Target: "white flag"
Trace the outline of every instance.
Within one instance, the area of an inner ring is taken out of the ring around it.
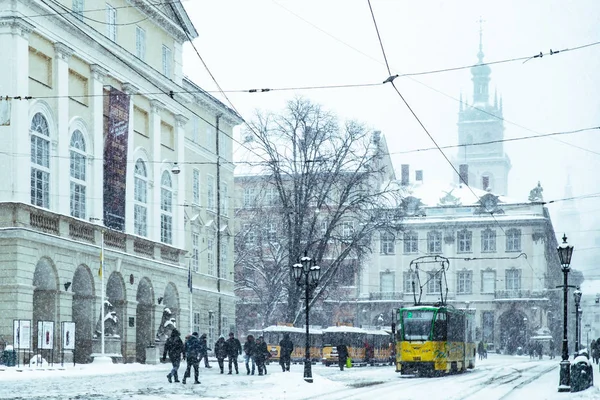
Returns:
[[[0,99],[0,126],[9,126],[10,124],[11,108],[11,103],[9,99]]]

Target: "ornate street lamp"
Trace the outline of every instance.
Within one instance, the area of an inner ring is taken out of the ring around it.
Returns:
[[[573,293],[574,297],[575,307],[576,318],[575,349],[576,356],[579,350],[580,338],[579,334],[580,328],[579,324],[580,308],[580,303],[582,295],[582,292],[581,292],[578,287]]]
[[[562,286],[557,286],[563,288],[564,307],[563,320],[563,332],[562,355],[562,359],[560,363],[560,378],[558,392],[568,392],[571,390],[570,385],[570,363],[568,359],[567,319],[568,315],[567,305],[568,297],[568,275],[570,268],[571,259],[574,247],[567,244],[567,238],[565,233],[563,236],[563,242],[557,249],[558,254],[564,276],[564,282]]]
[[[311,292],[317,287],[320,277],[320,267],[315,265],[313,260],[309,257],[307,257],[305,252],[305,256],[301,258],[300,263],[297,263],[292,266],[292,272],[298,286],[305,288],[306,331],[305,352],[304,371],[304,380],[309,383],[313,383],[312,372],[312,362],[310,356],[309,322],[309,313],[310,301],[309,303]]]

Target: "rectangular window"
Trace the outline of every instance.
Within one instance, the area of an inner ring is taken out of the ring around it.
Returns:
[[[489,186],[489,176],[482,176],[482,188],[483,190],[487,190]]]
[[[467,230],[462,230],[457,233],[458,243],[458,247],[457,252],[460,253],[468,253],[472,252],[472,232]]]
[[[416,273],[414,272],[404,272],[403,275],[403,289],[404,293],[414,293],[415,289],[418,293],[418,286],[419,282],[418,282]],[[414,282],[415,287],[413,290],[413,280]]]
[[[342,238],[347,239],[351,238],[354,233],[354,221],[346,221],[342,223]]]
[[[194,312],[193,315],[193,332],[200,332],[200,313],[196,312]]]
[[[395,253],[395,237],[392,233],[388,232],[381,232],[380,235],[380,253],[386,255],[390,254],[390,255]]]
[[[84,0],[73,0],[72,3],[72,9],[73,13],[79,20],[83,21],[84,19],[83,15],[84,7]]]
[[[209,175],[207,177],[207,209],[214,212],[215,210],[215,180],[213,176]]]
[[[517,252],[521,251],[521,231],[518,229],[510,229],[506,231],[506,252]]]
[[[245,233],[245,241],[246,245],[251,246],[255,245],[256,240],[256,236],[252,226],[251,224],[244,224],[243,226],[243,230]]]
[[[254,188],[244,188],[244,193],[243,204],[245,208],[255,207],[255,201],[256,197],[255,190]]]
[[[267,238],[268,242],[273,243],[277,242],[277,224],[275,223],[269,223],[268,226],[267,234]]]
[[[496,272],[494,271],[482,271],[482,283],[481,292],[484,293],[494,293],[495,291]]]
[[[395,291],[395,274],[392,272],[381,272],[380,275],[380,292],[385,292],[390,293]]]
[[[70,200],[71,216],[78,218],[85,219],[86,217],[86,186],[72,182],[70,184],[71,188],[70,193]]]
[[[171,215],[161,214],[161,242],[164,243],[168,244],[172,244],[172,219]]]
[[[265,205],[270,206],[275,205],[277,201],[277,195],[278,197],[277,189],[274,187],[270,187],[266,189],[265,198]]]
[[[147,208],[144,206],[136,204],[134,207],[134,234],[141,236],[147,236]]]
[[[208,336],[207,341],[210,347],[210,344],[215,343],[216,339],[215,334],[215,317],[214,312],[210,311],[209,310],[208,319]]]
[[[427,275],[428,280],[427,285],[427,293],[431,294],[440,293],[441,291],[441,282],[442,276],[441,272],[437,271],[433,272],[428,272]]]
[[[215,240],[213,235],[210,236],[212,237],[207,238],[207,271],[208,275],[210,275],[214,276],[215,274],[215,265],[214,248],[214,244]]]
[[[496,233],[495,231],[490,229],[485,229],[487,230],[482,231],[481,242],[481,251],[484,252],[495,252],[496,250]]]
[[[517,269],[511,269],[505,271],[505,276],[506,290],[509,291],[516,291],[521,289],[521,271]]]
[[[221,182],[221,203],[222,205],[221,210],[221,214],[225,216],[228,216],[229,203],[228,191],[228,187],[227,183],[223,182]]]
[[[45,208],[49,208],[49,173],[35,168],[31,168],[31,204]]]
[[[225,337],[228,333],[229,327],[229,321],[227,316],[222,316],[222,321],[221,332]]]
[[[437,231],[431,231],[433,232],[428,232],[428,253],[433,254],[440,254],[442,251],[442,236],[441,232]]]
[[[457,278],[457,294],[472,294],[472,271],[459,271]]]
[[[172,66],[171,68],[172,60],[172,54],[171,49],[164,45],[162,47],[162,61],[163,73],[167,78],[171,78],[171,74]]]
[[[220,272],[221,276],[219,276],[223,279],[227,279],[228,277],[227,259],[228,257],[228,243],[225,241],[221,241],[220,266]]]
[[[413,254],[418,253],[418,233],[413,231],[414,232],[408,232],[404,234],[404,254]]]
[[[146,34],[145,30],[138,26],[136,26],[136,56],[141,60],[145,60],[146,50]]]
[[[199,260],[200,250],[199,245],[200,247],[199,234],[197,233],[192,233],[192,268],[194,272],[198,272],[199,270]]]
[[[193,204],[200,206],[200,172],[197,168],[193,170],[192,186]]]
[[[116,42],[117,36],[117,10],[109,4],[106,4],[106,21],[107,37],[114,42]]]

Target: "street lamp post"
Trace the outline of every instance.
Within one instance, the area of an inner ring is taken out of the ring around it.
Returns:
[[[579,289],[578,287],[573,293],[574,297],[575,307],[575,319],[576,323],[575,328],[576,328],[575,335],[575,353],[577,354],[579,350],[580,340],[580,328],[579,324],[580,308],[580,304],[582,293]]]
[[[529,347],[528,332],[528,328],[527,324],[528,320],[527,317],[525,317],[523,318],[524,328],[524,347],[527,348]]]
[[[292,266],[292,272],[298,286],[305,288],[305,301],[306,323],[305,359],[304,364],[304,380],[309,383],[313,383],[312,372],[312,363],[310,355],[309,322],[309,316],[310,298],[311,292],[317,287],[320,276],[320,267],[315,265],[313,261],[310,257],[307,257],[305,252],[305,256],[300,259],[301,263],[297,263]]]
[[[562,286],[563,290],[564,307],[563,311],[563,332],[562,355],[562,359],[560,363],[560,378],[558,392],[566,392],[570,391],[570,363],[568,359],[567,319],[568,315],[567,305],[568,297],[568,274],[570,270],[570,266],[573,250],[573,246],[569,246],[567,243],[566,233],[563,237],[563,242],[557,249],[562,271],[564,275],[564,281]]]

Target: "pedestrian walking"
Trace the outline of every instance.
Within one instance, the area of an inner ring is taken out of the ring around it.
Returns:
[[[215,355],[217,359],[220,370],[220,373],[223,374],[224,372],[224,359],[226,358],[227,354],[227,344],[223,335],[221,335],[217,341],[214,346]]]
[[[177,329],[173,329],[170,336],[165,343],[162,360],[165,361],[167,354],[172,365],[172,368],[170,372],[167,376],[168,382],[172,384],[172,379],[173,377],[175,382],[179,382],[178,375],[178,369],[179,369],[182,356],[185,350],[183,342],[180,337],[180,333]]]
[[[555,355],[555,344],[553,339],[550,339],[549,344],[549,351],[550,359],[554,359]]]
[[[480,341],[478,345],[478,349],[477,349],[479,356],[479,360],[482,360],[484,357],[484,345],[483,341]]]
[[[259,337],[256,342],[254,357],[258,370],[258,374],[259,376],[268,374],[265,366],[265,362],[267,358],[268,350],[267,345],[264,341],[262,336]]]
[[[291,358],[291,354],[293,351],[294,345],[290,338],[288,333],[285,333],[282,340],[279,342],[280,347],[280,360],[279,362],[283,372],[290,371]]]
[[[208,348],[207,343],[207,336],[205,333],[200,336],[200,352],[199,356],[200,360],[204,360],[205,369],[206,368],[213,368],[209,365],[208,356],[208,351],[213,349]]]
[[[186,378],[191,377],[191,369],[193,366],[194,372],[194,384],[200,384],[199,377],[199,357],[201,348],[201,344],[197,332],[193,332],[185,344],[185,349],[187,366],[182,382],[184,384],[186,384]]]
[[[255,371],[255,361],[254,356],[256,344],[254,336],[250,334],[247,336],[246,341],[243,347],[245,363],[246,368],[247,372],[247,375],[254,375]],[[252,368],[251,371],[249,364],[251,360]]]
[[[238,356],[242,353],[242,349],[240,341],[236,338],[233,332],[230,332],[228,340],[226,342],[227,346],[228,364],[229,370],[228,374],[232,374],[232,364],[234,365],[236,374],[239,374],[238,365]]]
[[[343,343],[339,343],[336,348],[338,355],[338,362],[340,370],[343,371],[347,361],[348,355],[348,351],[347,346]]]

